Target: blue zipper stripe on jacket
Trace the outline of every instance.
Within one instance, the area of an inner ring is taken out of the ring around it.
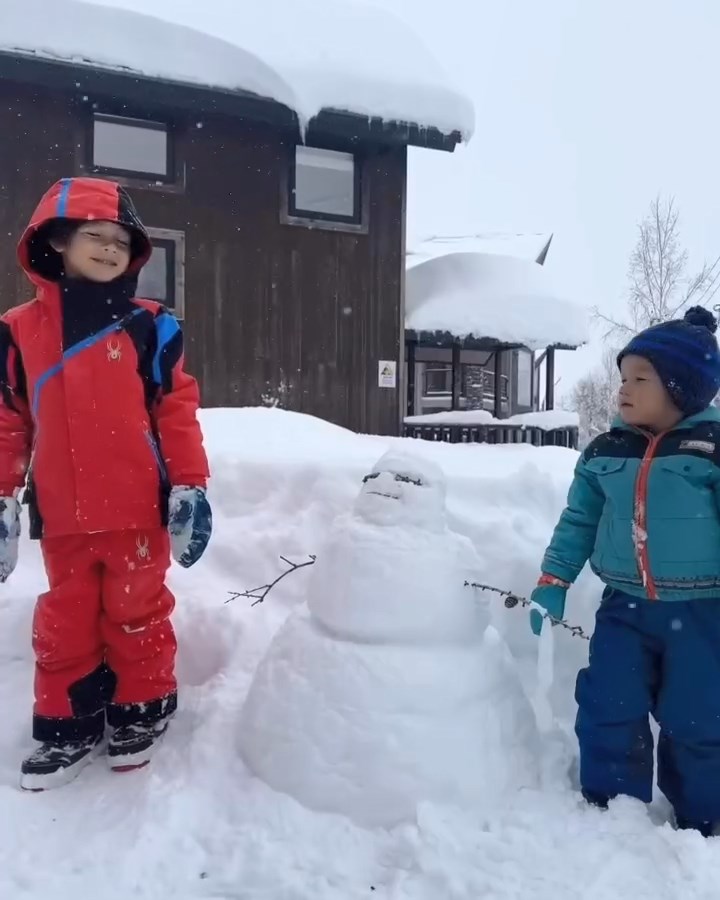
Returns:
[[[163,382],[161,364],[161,356],[164,349],[176,335],[180,329],[179,325],[175,317],[168,313],[163,313],[156,317],[155,322],[157,337],[157,348],[153,360],[152,368],[154,381],[158,386],[163,387]]]
[[[66,218],[69,195],[73,178],[63,178],[61,181],[61,188],[57,203],[57,216],[61,218]]]
[[[163,459],[155,436],[150,432],[146,430],[146,438],[153,453],[162,480],[165,485],[169,485],[169,477],[166,465]]]
[[[50,379],[61,371],[66,362],[111,334],[122,329],[124,323],[146,310],[140,307],[132,312],[122,320],[114,323],[80,341],[64,351],[60,361],[41,374],[35,384],[31,408],[33,419],[37,420],[41,390]]]

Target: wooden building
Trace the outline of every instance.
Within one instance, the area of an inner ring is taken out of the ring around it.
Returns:
[[[139,295],[165,302],[184,322],[188,367],[200,382],[205,407],[276,404],[364,432],[398,434],[402,422],[403,299],[407,146],[452,151],[464,135],[457,129],[335,109],[322,109],[305,124],[292,106],[247,90],[222,88],[146,72],[93,58],[91,41],[83,58],[54,45],[51,30],[30,47],[7,38],[9,9],[21,0],[3,0],[0,21],[0,248],[0,303],[5,309],[29,297],[30,287],[17,268],[14,245],[41,193],[58,178],[75,175],[111,177],[128,187],[156,248],[140,282]],[[80,25],[101,36],[103,8]],[[122,56],[123,34],[115,25],[113,53]],[[206,54],[228,50],[204,36]],[[73,0],[55,0],[59,3],[72,10]]]
[[[573,446],[577,443],[577,425],[573,417],[535,415],[554,410],[555,350],[573,350],[587,339],[587,317],[582,309],[562,296],[543,268],[553,238],[538,235],[520,236],[478,235],[430,239],[408,254],[406,282],[406,365],[407,377],[405,435],[433,440],[552,443]],[[534,244],[533,254],[516,255]]]

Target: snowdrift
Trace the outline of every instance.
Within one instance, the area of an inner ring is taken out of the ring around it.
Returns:
[[[276,793],[248,772],[237,749],[238,722],[251,679],[272,640],[308,590],[312,567],[285,579],[261,606],[227,601],[229,591],[250,588],[274,578],[281,570],[280,552],[297,561],[320,550],[337,515],[353,505],[359,481],[386,449],[407,445],[441,467],[448,480],[448,523],[475,544],[479,577],[524,594],[532,587],[543,548],[563,503],[576,455],[560,448],[450,446],[357,436],[313,419],[276,410],[215,410],[202,414],[214,473],[212,497],[216,512],[216,537],[203,562],[188,572],[173,570],[172,585],[177,594],[181,709],[160,755],[149,769],[131,776],[113,776],[98,762],[67,789],[25,796],[16,788],[19,762],[29,742],[32,677],[30,636],[34,595],[45,587],[37,546],[23,541],[19,569],[0,593],[0,897],[22,900],[73,900],[83,895],[102,900],[177,898],[324,900],[357,900],[371,895],[402,900],[527,900],[576,900],[580,896],[600,900],[707,900],[717,894],[717,843],[665,826],[667,811],[659,801],[650,809],[621,800],[606,815],[583,807],[574,788],[573,676],[586,657],[587,645],[564,634],[554,634],[556,667],[551,698],[555,722],[541,734],[541,786],[515,795],[499,810],[487,812],[437,803],[420,805],[413,823],[390,829],[359,827],[338,814],[311,812],[281,791]],[[522,610],[507,610],[493,598],[488,616],[510,648],[514,665],[532,697],[537,672],[537,648]],[[585,574],[569,599],[568,616],[581,625],[591,625],[598,584]]]

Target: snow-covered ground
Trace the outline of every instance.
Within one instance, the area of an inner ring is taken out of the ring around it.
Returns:
[[[32,672],[30,633],[34,595],[45,586],[37,545],[23,543],[21,565],[0,596],[0,897],[16,900],[98,900],[215,898],[219,900],[350,900],[372,896],[404,900],[610,900],[708,900],[717,896],[720,844],[670,829],[662,800],[649,810],[631,801],[618,801],[607,814],[584,808],[576,792],[572,727],[574,675],[586,658],[587,643],[554,629],[555,672],[551,693],[553,720],[548,724],[536,686],[538,644],[528,630],[526,613],[492,600],[492,619],[507,641],[541,725],[541,786],[517,793],[489,811],[423,804],[412,821],[392,828],[362,828],[337,814],[311,812],[250,776],[237,749],[240,711],[254,672],[278,629],[302,599],[312,568],[288,576],[259,607],[241,599],[225,604],[229,591],[255,587],[281,572],[280,554],[298,561],[321,550],[336,517],[354,503],[362,476],[389,447],[408,446],[441,466],[448,479],[449,524],[472,540],[479,555],[477,578],[524,594],[531,589],[544,545],[562,505],[576,455],[567,449],[518,446],[453,446],[356,436],[319,421],[275,410],[210,411],[202,414],[213,466],[212,498],[216,514],[216,536],[203,562],[188,572],[173,570],[171,582],[179,597],[175,620],[180,642],[181,709],[161,752],[148,770],[130,775],[111,775],[99,761],[68,788],[29,796],[16,789],[19,760],[28,747]],[[567,617],[590,627],[598,585],[586,574],[571,595]],[[478,745],[477,766],[487,765],[483,745]]]

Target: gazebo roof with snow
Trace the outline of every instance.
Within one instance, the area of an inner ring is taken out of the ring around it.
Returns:
[[[557,289],[548,270],[533,260],[485,252],[450,252],[417,262],[408,260],[406,275],[406,330],[408,337],[422,343],[448,346],[458,342],[467,347],[524,347],[531,350],[550,348],[574,349],[589,340],[587,311],[569,300]]]
[[[410,268],[423,262],[453,253],[477,253],[508,256],[533,261],[543,266],[552,242],[553,235],[546,233],[513,233],[488,231],[468,234],[444,235],[436,235],[416,240],[409,240],[406,255],[406,266]]]
[[[201,113],[216,112],[272,122],[279,126],[449,150],[471,137],[474,126],[473,103],[452,85],[434,56],[403,22],[382,8],[349,0],[262,0],[258,3],[233,4],[230,0],[152,0],[152,15],[146,14],[148,0],[0,0],[0,77],[46,78],[57,87],[111,87],[121,79],[125,90],[158,103],[172,87],[173,100]],[[78,67],[88,69],[87,79],[78,79]]]

